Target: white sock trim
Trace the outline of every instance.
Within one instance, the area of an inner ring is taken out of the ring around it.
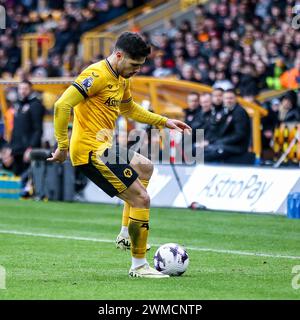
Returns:
[[[128,228],[127,226],[122,226],[121,229],[120,234],[121,232],[121,235],[128,238],[129,237]]]
[[[131,268],[134,269],[139,267],[140,266],[144,265],[144,264],[148,263],[146,259],[147,258],[138,258],[132,257],[132,264]]]

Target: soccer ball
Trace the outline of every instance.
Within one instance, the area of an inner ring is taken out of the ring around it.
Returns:
[[[188,266],[189,262],[189,258],[187,253],[185,249],[181,246],[175,243],[168,243],[159,247],[155,253],[154,258],[154,265],[157,270],[165,274],[172,276],[179,276],[183,274],[186,270]]]

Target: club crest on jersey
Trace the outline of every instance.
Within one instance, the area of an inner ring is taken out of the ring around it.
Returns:
[[[87,92],[90,87],[92,86],[94,79],[91,77],[87,77],[89,78],[86,78],[81,82],[83,89]]]
[[[127,168],[123,171],[125,177],[130,178],[131,178],[133,174],[131,169]]]

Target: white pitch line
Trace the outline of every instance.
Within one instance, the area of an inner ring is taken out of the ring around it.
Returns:
[[[53,234],[36,233],[26,232],[11,230],[0,230],[0,234],[9,234],[25,236],[40,237],[59,239],[71,240],[84,241],[108,243],[114,243],[114,240],[94,238],[87,237],[69,236]],[[212,248],[206,248],[190,246],[183,246],[188,250],[200,251],[205,252],[211,252],[225,254],[242,255],[251,256],[268,257],[272,258],[293,259],[299,259],[300,261],[300,256],[294,256],[277,254],[259,253],[242,251],[234,250],[216,249]],[[160,244],[151,243],[154,246],[160,246]]]

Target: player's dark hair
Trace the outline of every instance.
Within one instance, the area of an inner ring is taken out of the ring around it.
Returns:
[[[115,50],[119,49],[123,51],[132,59],[140,59],[146,57],[150,54],[151,50],[151,48],[149,44],[145,42],[141,36],[137,33],[127,32],[123,32],[119,37],[116,42],[115,46]]]

